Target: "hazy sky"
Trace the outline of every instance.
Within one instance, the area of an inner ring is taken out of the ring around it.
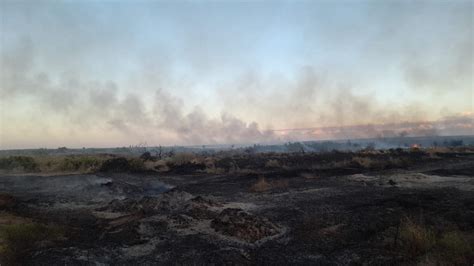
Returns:
[[[474,134],[473,55],[473,1],[192,1],[4,1],[0,2],[0,68],[0,148],[53,147],[127,146],[146,141],[150,145],[229,143],[249,143],[280,140],[361,137],[381,134],[376,130],[338,130],[343,126],[404,123],[384,131],[388,135],[406,131],[410,134]],[[328,127],[332,128],[304,131],[268,131],[272,129],[310,128]],[[404,122],[432,121],[418,125]]]

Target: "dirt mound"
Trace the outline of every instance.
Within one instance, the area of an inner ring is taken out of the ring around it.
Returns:
[[[249,242],[253,243],[261,239],[278,234],[279,228],[265,218],[257,217],[246,212],[241,209],[233,208],[227,208],[222,211],[217,218],[214,219],[211,223],[211,227],[218,232],[230,236]]]

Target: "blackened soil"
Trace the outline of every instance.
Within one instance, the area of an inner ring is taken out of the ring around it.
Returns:
[[[472,240],[474,229],[474,192],[470,189],[474,180],[474,159],[471,155],[457,154],[452,156],[432,158],[425,154],[405,152],[394,160],[395,154],[368,154],[363,156],[380,162],[392,160],[394,164],[375,164],[371,167],[348,163],[336,164],[330,163],[351,160],[355,154],[348,153],[279,155],[273,154],[266,157],[246,155],[217,162],[216,167],[235,170],[225,174],[207,174],[200,171],[201,167],[187,166],[167,174],[101,174],[100,178],[111,181],[100,183],[97,196],[106,195],[102,201],[82,202],[78,206],[76,196],[70,200],[61,197],[62,204],[56,206],[54,195],[28,193],[18,185],[13,189],[2,191],[15,197],[16,206],[10,212],[23,217],[29,217],[40,223],[55,224],[67,228],[66,239],[52,247],[44,248],[40,246],[30,252],[25,264],[46,265],[132,264],[227,265],[415,265],[429,258],[448,264],[472,263],[472,250],[453,257],[437,257],[441,252],[429,250],[415,254],[408,252],[400,232],[404,222],[408,220],[430,230],[438,238],[445,232],[455,231],[465,239]],[[154,180],[167,184],[171,190],[156,190],[155,194],[149,192]],[[266,163],[270,159],[288,167],[271,167]],[[261,190],[250,189],[263,179],[265,184]],[[412,186],[413,182],[424,182],[417,186]],[[254,171],[237,171],[241,169],[249,169]]]

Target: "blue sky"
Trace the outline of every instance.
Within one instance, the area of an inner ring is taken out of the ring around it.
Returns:
[[[265,130],[283,128],[340,126],[394,122],[437,120],[447,117],[473,115],[473,2],[457,1],[147,1],[2,1],[0,5],[2,72],[0,82],[2,97],[0,148],[40,146],[92,146],[97,145],[118,146],[147,141],[154,144],[193,144],[227,142],[255,142],[274,138]],[[258,125],[255,131],[251,125]]]

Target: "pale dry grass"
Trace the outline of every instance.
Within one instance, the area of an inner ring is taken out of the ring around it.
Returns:
[[[260,177],[259,180],[250,187],[250,191],[253,192],[264,192],[269,190],[272,188],[270,183],[266,181],[264,177]]]
[[[177,153],[168,159],[168,162],[174,165],[181,165],[191,163],[203,163],[204,159],[200,156],[193,153],[185,152],[181,152],[183,153]]]
[[[321,177],[313,173],[301,173],[300,176],[306,179],[317,179]]]
[[[434,265],[468,265],[471,259],[474,258],[474,248],[472,242],[473,237],[472,233],[467,232],[463,232],[457,229],[453,229],[437,233],[431,228],[421,223],[417,223],[406,217],[400,225],[400,238],[402,250],[411,257],[419,259],[419,265],[432,265],[436,262]]]
[[[400,238],[405,249],[409,253],[414,257],[418,255],[423,254],[430,250],[436,243],[436,238],[434,232],[426,226],[413,222],[410,218],[405,218],[402,222],[400,228]]]
[[[289,180],[277,180],[269,182],[263,177],[260,177],[257,182],[252,185],[249,190],[252,192],[264,192],[275,189],[279,189],[288,188],[289,184]]]
[[[352,158],[352,162],[353,162],[364,168],[372,168],[370,167],[374,166],[374,161],[371,159],[366,157],[362,157],[356,156]]]

